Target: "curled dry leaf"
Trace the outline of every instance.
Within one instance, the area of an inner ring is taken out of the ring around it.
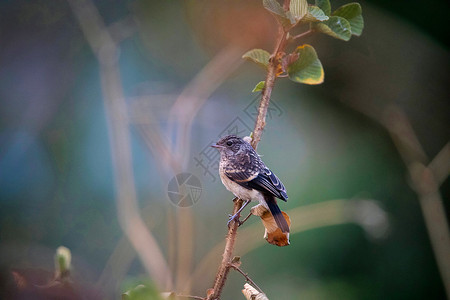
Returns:
[[[290,244],[289,239],[289,233],[283,233],[278,227],[274,218],[268,209],[263,206],[259,204],[251,208],[251,213],[256,216],[260,217],[265,228],[265,232],[264,237],[268,243],[282,247],[282,246],[286,246]],[[289,216],[283,211],[282,213],[286,220],[290,228],[291,222]]]
[[[267,296],[263,293],[259,291],[248,283],[246,283],[244,284],[244,288],[242,291],[247,300],[268,300]]]

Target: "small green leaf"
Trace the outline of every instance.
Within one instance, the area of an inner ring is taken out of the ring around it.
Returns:
[[[315,22],[328,20],[330,18],[318,7],[313,5],[309,5],[311,6],[308,6],[308,12],[304,17],[302,20],[302,22]]]
[[[265,81],[260,81],[260,82],[256,84],[256,85],[252,91],[252,93],[262,91],[264,89],[265,85]]]
[[[289,26],[291,25],[293,20],[292,19],[291,15],[287,13],[279,3],[278,1],[274,0],[263,0],[263,4],[264,8],[271,12],[284,27]]]
[[[295,23],[302,19],[308,12],[308,4],[306,0],[290,0],[290,11],[292,15],[295,19]]]
[[[240,267],[241,263],[242,263],[240,257],[241,256],[236,256],[232,258],[231,263],[232,264],[238,267]]]
[[[303,83],[311,85],[323,83],[324,79],[324,73],[322,65],[318,58],[315,49],[310,45],[306,44],[301,46],[300,46],[295,50],[299,55],[298,59],[294,62],[288,66],[288,74],[290,79],[295,82]]]
[[[362,15],[362,9],[359,3],[353,2],[355,3],[350,3],[342,6],[335,11],[334,11],[332,15],[335,16],[343,17],[344,18],[350,23],[351,29],[353,35],[360,36],[364,27],[364,23]]]
[[[270,54],[266,51],[261,49],[252,49],[244,54],[242,57],[245,59],[251,60],[252,61],[256,63],[265,68],[267,68],[267,67],[269,63]]]
[[[314,25],[316,30],[331,36],[335,38],[347,41],[351,38],[352,33],[350,23],[344,18],[337,16],[331,16],[329,19],[320,23],[315,23]]]
[[[329,0],[315,0],[315,4],[328,16],[330,15],[331,11],[331,5]]]

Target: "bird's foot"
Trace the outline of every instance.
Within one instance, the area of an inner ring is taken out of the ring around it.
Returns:
[[[239,227],[241,224],[241,223],[239,219],[240,214],[239,212],[233,215],[229,215],[229,219],[227,223],[227,226],[230,227],[230,225],[233,220],[237,222]]]

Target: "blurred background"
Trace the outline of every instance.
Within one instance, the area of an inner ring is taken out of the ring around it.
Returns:
[[[255,47],[273,51],[277,24],[258,1],[35,1],[0,1],[0,290],[4,297],[14,283],[13,272],[31,284],[44,284],[53,277],[55,249],[62,244],[72,250],[72,279],[93,298],[116,299],[130,286],[149,281],[159,288],[203,296],[212,285],[221,256],[232,195],[222,186],[217,173],[217,153],[207,147],[225,133],[248,135],[253,128],[259,95],[250,91],[266,76],[263,70],[241,59],[242,54]],[[271,299],[446,299],[445,289],[422,210],[420,179],[414,179],[414,166],[427,165],[440,153],[447,153],[450,134],[449,72],[449,1],[384,1],[361,1],[365,25],[362,36],[345,42],[318,33],[300,42],[313,44],[325,69],[325,82],[318,86],[299,85],[283,78],[276,82],[266,126],[258,151],[288,189],[289,201],[279,206],[291,215],[293,226],[290,246],[281,248],[267,244],[263,238],[264,228],[255,216],[239,230],[236,254],[241,256],[243,268]],[[222,299],[242,299],[243,276],[231,271]],[[448,170],[437,182],[447,218],[450,210]],[[180,186],[191,177],[188,203],[176,201],[184,193]],[[405,148],[400,145],[403,137],[421,147]],[[331,1],[334,9],[348,1]]]

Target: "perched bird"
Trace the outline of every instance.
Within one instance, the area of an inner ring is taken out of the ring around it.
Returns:
[[[221,157],[219,167],[220,178],[225,187],[237,197],[246,202],[236,214],[230,218],[230,221],[236,218],[245,206],[252,200],[258,201],[262,205],[270,211],[274,218],[278,227],[284,232],[289,232],[289,227],[277,204],[275,197],[285,201],[288,199],[285,187],[275,174],[267,167],[250,144],[239,137],[234,135],[229,135],[220,139],[213,147],[219,150]]]

